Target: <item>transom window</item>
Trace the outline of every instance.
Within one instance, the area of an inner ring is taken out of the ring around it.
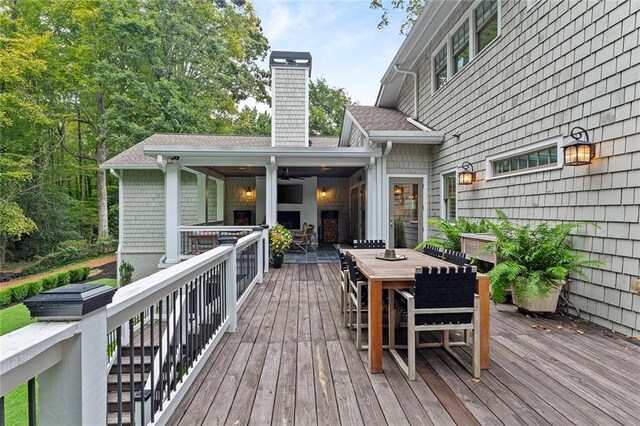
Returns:
[[[453,66],[453,73],[454,75],[468,63],[470,58],[469,43],[469,26],[467,21],[452,35]]]
[[[442,175],[442,216],[445,220],[452,221],[456,220],[456,171]]]
[[[480,52],[492,41],[498,36],[498,4],[497,0],[483,0],[479,5],[475,11],[476,44],[477,47],[476,52]]]
[[[439,52],[435,55],[434,60],[434,72],[435,88],[436,90],[445,84],[447,80],[447,45],[445,44]]]
[[[526,148],[522,148],[487,158],[487,163],[488,179],[499,177],[551,169],[561,166],[561,158],[559,158],[559,154],[561,147],[562,138],[554,138],[548,140],[542,141]]]

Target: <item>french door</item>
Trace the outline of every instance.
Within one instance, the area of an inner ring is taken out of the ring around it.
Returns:
[[[413,248],[422,240],[424,223],[423,222],[423,178],[399,178],[389,178],[389,240],[389,247],[396,248]]]

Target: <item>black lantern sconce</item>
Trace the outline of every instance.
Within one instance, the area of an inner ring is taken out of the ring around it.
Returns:
[[[394,195],[398,196],[402,196],[404,193],[404,189],[402,186],[398,185],[394,185]]]
[[[471,185],[476,179],[476,173],[474,172],[472,164],[466,161],[461,165],[461,170],[458,174],[459,181],[457,182],[461,185]]]
[[[325,186],[324,188],[323,186],[320,194],[321,198],[323,198],[323,199],[327,197],[327,192]]]
[[[577,166],[590,164],[595,155],[595,145],[589,141],[588,133],[584,128],[576,126],[571,130],[570,135],[573,139],[573,141],[563,147],[564,155],[564,165],[569,166]]]
[[[245,193],[246,198],[251,198],[252,196],[252,190],[250,186],[248,186]]]

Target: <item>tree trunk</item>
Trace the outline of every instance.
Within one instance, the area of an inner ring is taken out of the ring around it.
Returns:
[[[97,115],[97,121],[101,130],[101,134],[97,135],[96,150],[96,163],[97,161],[96,183],[98,206],[98,237],[108,236],[108,214],[107,195],[106,174],[105,170],[98,167],[107,160],[107,154],[106,137],[105,132],[106,128],[103,123],[105,110],[104,103],[104,97],[102,92],[96,93]]]

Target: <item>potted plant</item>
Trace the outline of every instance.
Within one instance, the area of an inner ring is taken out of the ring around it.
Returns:
[[[276,269],[280,268],[284,261],[284,252],[291,246],[293,239],[291,232],[282,225],[281,224],[277,224],[269,230],[269,235],[271,254],[271,260],[272,266]]]
[[[532,312],[555,312],[561,288],[570,274],[576,274],[586,278],[580,267],[602,265],[600,261],[587,260],[584,256],[575,254],[566,240],[570,232],[586,225],[585,223],[563,223],[553,226],[542,223],[534,227],[530,225],[517,225],[511,222],[503,211],[497,210],[498,224],[489,223],[488,226],[497,238],[496,242],[491,244],[498,258],[503,260],[488,273],[491,283],[492,297],[495,303],[504,303],[507,292],[511,289],[514,303],[519,307]]]
[[[428,219],[427,223],[442,233],[444,238],[432,237],[418,244],[414,249],[418,250],[422,249],[425,245],[429,245],[446,249],[457,251],[461,251],[461,245],[460,234],[465,233],[484,233],[489,232],[488,221],[482,218],[478,223],[472,222],[465,218],[460,217],[454,223],[442,218],[432,218]]]

